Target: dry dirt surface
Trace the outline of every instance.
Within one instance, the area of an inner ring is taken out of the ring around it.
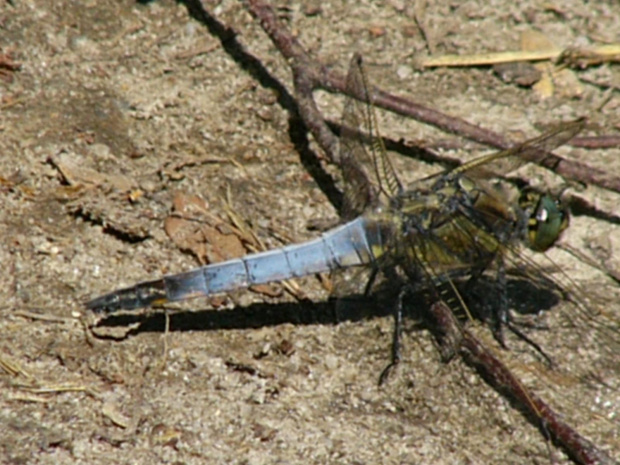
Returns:
[[[410,323],[403,339],[403,362],[386,386],[377,387],[378,376],[389,361],[392,321],[379,311],[342,319],[328,302],[327,279],[311,276],[287,286],[277,285],[179,304],[170,311],[168,332],[162,309],[99,318],[84,308],[83,301],[117,288],[262,247],[272,248],[318,236],[311,224],[337,221],[337,213],[307,167],[302,151],[315,153],[328,172],[334,172],[311,137],[307,149],[299,150],[300,121],[292,118],[273,82],[293,93],[290,68],[256,21],[238,1],[172,2],[12,0],[0,3],[0,278],[0,463],[312,464],[507,463],[573,463],[508,402],[459,359],[443,363],[429,333]],[[505,1],[434,2],[309,0],[274,4],[279,18],[316,60],[344,74],[353,52],[363,54],[371,81],[383,89],[518,140],[535,135],[555,122],[588,116],[587,136],[620,134],[619,65],[603,64],[574,71],[545,98],[538,90],[502,81],[490,67],[416,68],[417,56],[520,50],[520,37],[536,30],[560,48],[620,41],[620,3],[615,1],[515,2]],[[512,365],[528,383],[541,385],[541,395],[576,428],[616,460],[620,457],[620,409],[618,360],[597,371],[599,354],[577,341],[568,342],[552,328],[528,331],[552,356],[558,367],[539,379],[530,368],[540,362],[532,351],[510,340]],[[618,276],[620,251],[619,194],[593,186],[576,186],[598,213],[575,215],[562,243]],[[400,116],[380,112],[381,133],[404,146],[443,144],[459,147],[443,154],[459,160],[488,149]],[[617,322],[620,317],[617,283],[579,257],[557,248],[550,253],[554,261]],[[620,148],[560,148],[556,153],[620,177]],[[394,154],[400,172],[410,181],[446,167]],[[337,122],[344,103],[341,95],[315,93],[321,112]],[[562,374],[584,357],[594,360],[589,382]],[[523,173],[535,183],[563,181],[534,169]],[[246,64],[248,55],[263,65],[262,75]],[[190,217],[189,221],[166,220],[174,210]],[[487,327],[476,331],[489,339]]]

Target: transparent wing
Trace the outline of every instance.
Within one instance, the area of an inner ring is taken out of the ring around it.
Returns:
[[[560,124],[556,128],[542,134],[535,138],[527,140],[508,149],[481,156],[451,170],[438,173],[416,181],[408,187],[409,191],[427,192],[439,184],[444,185],[463,175],[478,180],[485,180],[504,177],[508,173],[515,170],[529,161],[541,163],[551,151],[563,145],[578,134],[586,125],[586,119],[579,119],[574,121]]]
[[[389,159],[378,129],[376,118],[371,102],[370,90],[362,64],[362,58],[356,54],[351,59],[346,81],[346,85],[348,96],[345,101],[342,118],[340,141],[340,163],[344,184],[343,188],[344,200],[341,215],[346,221],[363,214],[379,204],[401,194],[402,188]],[[346,314],[346,307],[353,305],[359,308],[359,300],[369,293],[369,289],[373,284],[382,281],[383,277],[376,269],[361,269],[357,270],[337,270],[330,274],[333,289],[332,296],[337,299],[337,308],[342,315]],[[385,253],[383,261],[393,254]],[[385,269],[389,267],[384,263],[380,268]]]
[[[346,82],[347,91],[350,96],[346,99],[343,112],[340,142],[340,161],[344,182],[344,203],[342,215],[345,219],[350,219],[363,213],[367,208],[382,200],[386,200],[402,193],[402,187],[388,156],[385,147],[378,131],[376,119],[372,105],[372,99],[362,65],[362,58],[356,54],[351,60]]]
[[[563,145],[578,134],[585,127],[586,119],[579,119],[574,121],[561,124],[556,128],[544,133],[536,138],[530,139],[511,148],[478,158],[452,170],[449,175],[453,177],[466,172],[471,177],[481,178],[501,175],[514,170],[529,161],[535,161],[540,162],[551,151]]]

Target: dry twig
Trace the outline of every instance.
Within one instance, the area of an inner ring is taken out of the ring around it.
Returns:
[[[445,344],[452,345],[456,341],[456,347],[449,347],[453,352],[457,351],[468,365],[477,371],[486,382],[499,392],[511,399],[517,401],[524,414],[540,429],[542,434],[564,449],[575,462],[582,464],[614,464],[613,460],[594,444],[582,436],[562,419],[555,411],[540,398],[526,388],[510,370],[486,347],[466,329],[461,328],[451,310],[441,302],[432,306],[431,310],[436,323],[440,326],[440,337],[438,341],[440,346]]]

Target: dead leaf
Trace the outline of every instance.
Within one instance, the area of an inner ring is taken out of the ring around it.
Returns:
[[[268,297],[275,298],[282,296],[283,292],[282,287],[278,285],[274,284],[263,284],[259,285],[254,285],[249,288],[253,291],[262,294]]]
[[[118,408],[118,406],[115,402],[107,401],[102,405],[102,409],[101,413],[107,418],[115,425],[125,429],[129,426],[130,422],[129,418],[122,414]]]
[[[534,65],[541,74],[541,79],[532,87],[540,99],[547,99],[555,94],[560,98],[580,98],[584,91],[583,87],[572,70],[567,68],[557,69],[556,66],[549,62],[542,62]],[[522,33],[521,38],[521,47],[523,51],[530,52],[535,52],[556,51],[558,49],[548,37],[537,31],[529,30]]]
[[[552,77],[553,65],[547,62],[542,63],[538,63],[534,66],[541,72],[541,77],[539,81],[535,85],[534,83],[533,89],[540,99],[544,100],[553,96],[554,90],[555,89],[554,84]]]
[[[164,223],[164,228],[169,238],[181,249],[189,252],[196,257],[201,264],[216,263],[245,255],[247,252],[241,240],[231,227],[209,214],[207,201],[197,196],[177,192],[173,200],[173,213],[167,217]]]
[[[104,186],[120,192],[129,192],[137,189],[134,180],[126,176],[115,174],[104,174],[92,169],[84,167],[82,159],[74,154],[62,152],[48,158],[49,161],[59,172],[67,184],[71,186],[85,185],[88,186]]]
[[[249,252],[256,250],[257,246],[252,239],[252,235],[242,232],[236,227],[218,218],[210,213],[208,203],[198,196],[177,192],[173,199],[173,212],[164,220],[164,228],[167,235],[179,248],[192,254],[203,265],[220,262],[244,256]],[[250,286],[252,291],[271,297],[279,297],[282,293],[281,286],[272,284]]]

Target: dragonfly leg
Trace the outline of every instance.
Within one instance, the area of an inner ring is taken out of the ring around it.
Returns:
[[[379,267],[373,267],[367,283],[364,290],[364,296],[367,297],[369,296],[376,279],[379,271]]]
[[[508,349],[507,344],[506,346],[503,330],[504,326],[509,327],[510,315],[508,305],[506,272],[504,260],[502,260],[500,255],[497,274],[497,285],[499,289],[499,303],[497,312],[493,314],[492,327],[493,335],[498,342],[504,349]]]
[[[505,265],[503,260],[500,260],[498,272],[499,300],[499,307],[497,312],[493,318],[493,336],[504,349],[508,349],[504,337],[503,328],[505,327],[518,338],[533,348],[545,361],[550,368],[554,365],[552,360],[544,351],[541,346],[529,337],[518,328],[513,320],[509,307],[507,292],[507,283]]]
[[[534,349],[545,361],[550,368],[554,366],[553,360],[544,351],[540,345],[530,338],[519,329],[518,329],[513,321],[509,318],[506,322],[505,325],[515,336],[523,341]]]
[[[383,385],[396,367],[401,362],[400,343],[402,332],[403,301],[406,295],[410,290],[410,286],[403,286],[400,290],[394,311],[394,328],[393,332],[391,361],[382,372],[379,378],[379,386]]]
[[[508,349],[505,340],[503,330],[504,326],[511,328],[511,318],[509,310],[508,301],[506,290],[506,274],[504,262],[498,256],[498,261],[497,280],[496,285],[499,291],[498,296],[499,301],[496,310],[490,312],[490,316],[480,315],[478,316],[489,324],[494,337],[503,349]],[[487,263],[483,266],[477,266],[471,270],[470,276],[465,287],[465,293],[469,294],[473,293],[473,289],[476,285],[486,269]]]

